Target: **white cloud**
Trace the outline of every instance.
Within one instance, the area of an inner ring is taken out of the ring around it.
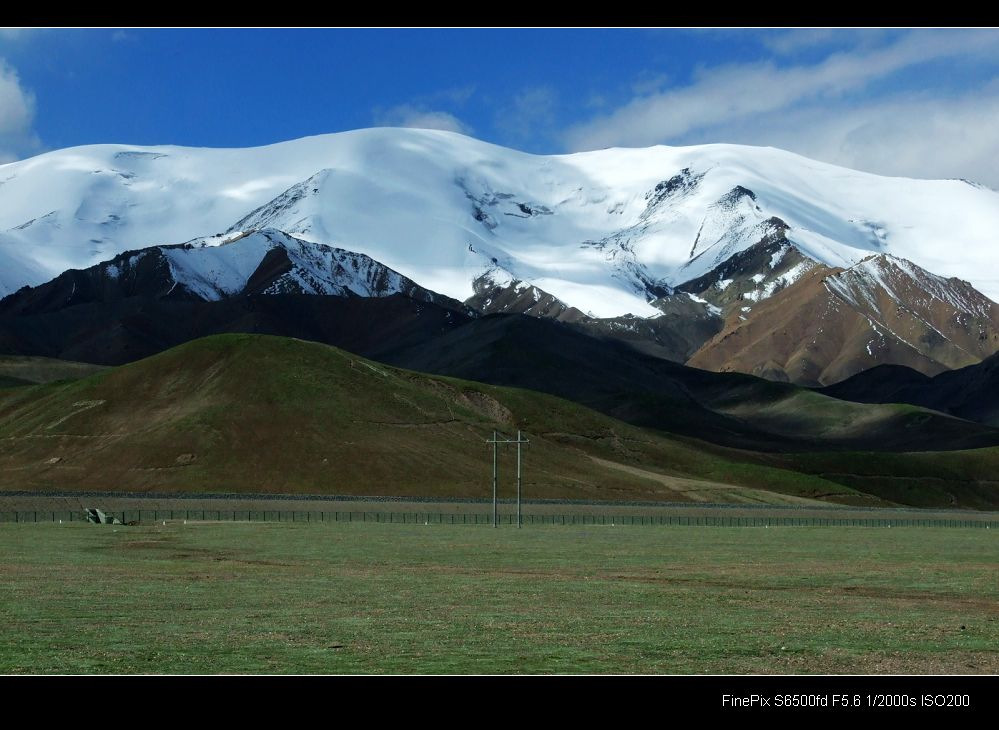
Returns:
[[[34,29],[24,28],[6,27],[8,28],[0,28],[0,40],[16,41],[22,39]]]
[[[789,112],[781,112],[757,118],[750,123],[729,126],[724,130],[725,141],[780,147],[819,160],[885,175],[926,178],[966,178],[999,189],[999,170],[994,163],[999,157],[999,129],[995,123],[999,116],[999,83],[995,82],[984,88],[963,94],[940,97],[924,94],[903,95],[853,108],[844,108],[833,113],[823,105],[811,105]],[[715,132],[703,132],[684,141],[691,143],[716,141]]]
[[[890,31],[875,29],[841,28],[805,28],[781,30],[762,36],[762,41],[767,48],[779,55],[793,55],[801,52],[848,43],[857,46],[868,46],[880,44]]]
[[[35,98],[33,93],[23,87],[16,70],[0,58],[0,162],[8,162],[39,150],[40,143],[32,128],[35,112]]]
[[[973,177],[992,186],[999,182],[999,172],[990,172],[987,160],[994,160],[999,126],[987,120],[995,113],[999,91],[993,86],[959,94],[946,90],[907,95],[899,91],[874,96],[866,92],[899,72],[945,61],[966,63],[999,62],[999,34],[993,31],[911,31],[886,43],[874,44],[866,37],[849,50],[829,53],[818,63],[783,65],[770,61],[699,69],[691,84],[637,97],[617,109],[570,128],[563,137],[567,147],[576,150],[616,146],[645,146],[659,143],[732,142],[778,146],[835,163],[883,173],[925,177]],[[806,46],[828,44],[829,34],[802,31],[782,36],[771,42],[788,54]]]
[[[511,103],[503,107],[497,114],[495,123],[496,127],[516,142],[520,142],[545,135],[553,128],[555,121],[555,112],[558,102],[557,92],[549,86],[538,86],[524,89],[512,98]]]
[[[474,84],[467,84],[462,86],[445,89],[427,95],[420,100],[431,104],[438,101],[444,101],[450,104],[460,106],[466,104],[475,94],[478,87]]]
[[[631,84],[632,93],[639,96],[651,94],[660,91],[670,80],[668,75],[664,74],[655,74],[645,71]]]
[[[431,110],[418,105],[402,104],[386,110],[376,110],[374,117],[376,125],[383,126],[404,127],[441,130],[461,133],[466,135],[471,134],[471,128],[453,115],[447,112],[436,110]]]

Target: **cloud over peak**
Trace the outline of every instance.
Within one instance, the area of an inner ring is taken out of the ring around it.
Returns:
[[[468,135],[472,132],[471,128],[449,112],[429,109],[420,105],[406,104],[401,104],[386,110],[377,110],[374,116],[375,124],[379,126],[407,127],[412,128],[430,129],[454,132]]]
[[[999,35],[993,31],[910,31],[895,35],[798,31],[777,36],[766,42],[777,55],[754,61],[699,67],[688,83],[649,93],[637,94],[618,107],[571,126],[562,135],[563,144],[572,151],[609,147],[724,142],[776,146],[830,162],[883,174],[922,177],[976,176],[979,181],[999,187],[999,174],[990,163],[999,147],[999,126],[989,122],[999,108],[999,84],[989,70],[999,71]],[[973,70],[971,84],[957,89],[939,68],[962,64]],[[810,50],[810,62],[780,57]],[[938,71],[921,76],[926,68]]]
[[[12,161],[38,149],[39,142],[32,129],[36,105],[34,93],[23,87],[18,74],[4,59],[0,59],[0,163]]]

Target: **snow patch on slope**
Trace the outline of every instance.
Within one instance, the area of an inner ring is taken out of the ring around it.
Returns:
[[[815,262],[807,259],[800,262],[787,271],[772,279],[759,288],[745,293],[744,298],[755,302],[759,302],[772,296],[777,292],[789,286],[799,280],[803,275],[816,266]],[[759,283],[765,279],[764,275],[757,274],[752,277],[753,282]]]
[[[289,292],[322,295],[376,297],[408,292],[415,286],[414,282],[364,255],[293,238],[282,232],[268,229],[241,237],[232,243],[221,245],[189,245],[159,248],[169,265],[173,279],[200,298],[213,301],[241,293],[268,253],[275,248],[283,249],[291,264],[290,270],[282,274],[262,292],[266,294]]]
[[[175,281],[203,299],[213,301],[238,294],[245,286],[250,277],[258,267],[264,256],[276,244],[262,233],[242,239],[240,243],[227,246],[187,248],[162,248],[162,253],[169,263],[171,274]]]
[[[877,309],[879,293],[884,293],[894,301],[926,306],[934,299],[939,299],[957,312],[975,316],[988,317],[991,303],[968,289],[970,285],[964,282],[945,279],[900,258],[888,255],[871,256],[851,268],[825,279],[826,287],[855,306],[866,305]]]
[[[690,299],[695,302],[704,305],[707,311],[714,316],[721,316],[722,312],[721,308],[712,304],[706,300],[688,292],[685,292]]]

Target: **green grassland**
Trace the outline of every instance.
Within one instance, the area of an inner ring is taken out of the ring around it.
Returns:
[[[447,525],[172,523],[134,527],[42,524],[0,526],[0,673],[999,673],[999,553],[994,532],[980,529],[559,527],[499,528]]]

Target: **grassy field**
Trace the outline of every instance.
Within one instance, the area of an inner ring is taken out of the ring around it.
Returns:
[[[999,673],[999,553],[996,531],[966,529],[561,527],[507,528],[357,524],[170,524],[131,527],[43,524],[0,526],[0,673]]]

